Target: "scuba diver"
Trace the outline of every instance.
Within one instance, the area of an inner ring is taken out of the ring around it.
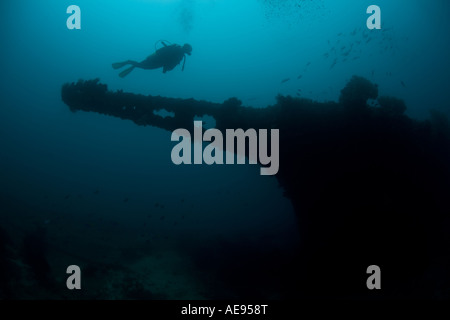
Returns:
[[[112,66],[114,69],[118,69],[130,64],[131,66],[120,73],[119,76],[123,78],[127,75],[136,67],[144,69],[152,69],[163,68],[163,74],[173,69],[184,59],[182,70],[184,72],[184,67],[186,60],[186,54],[191,55],[192,50],[192,46],[188,44],[185,44],[182,46],[176,44],[172,44],[168,45],[167,41],[158,41],[155,45],[156,50],[156,44],[159,42],[163,45],[163,47],[155,51],[152,55],[148,56],[144,61],[138,62],[132,60],[128,60],[123,62],[113,63]]]

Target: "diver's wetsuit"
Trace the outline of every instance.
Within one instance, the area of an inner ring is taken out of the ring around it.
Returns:
[[[136,67],[144,69],[155,69],[163,67],[163,72],[172,70],[175,66],[179,64],[185,56],[185,53],[180,45],[172,45],[170,46],[166,46],[158,50],[144,60],[140,62],[129,60],[128,59],[128,63]]]
[[[157,69],[163,67],[163,74],[173,69],[185,58],[185,54],[187,54],[184,48],[179,45],[175,44],[171,45],[167,45],[162,42],[164,46],[148,57],[144,60],[140,62],[129,60],[121,63],[117,63],[113,64],[113,68],[117,69],[129,64],[133,66],[127,69],[118,75],[122,77],[127,75],[135,67],[146,69]],[[183,69],[184,71],[184,64]]]

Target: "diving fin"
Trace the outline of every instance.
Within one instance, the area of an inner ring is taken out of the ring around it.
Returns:
[[[126,65],[127,63],[128,65],[128,61],[126,61],[124,62],[113,63],[112,65],[113,69],[118,69]]]
[[[123,71],[118,75],[122,78],[123,78],[131,72],[131,71],[136,67],[132,66],[128,68]]]

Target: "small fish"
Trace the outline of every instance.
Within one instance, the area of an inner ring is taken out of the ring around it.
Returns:
[[[302,77],[302,75],[299,75],[297,78],[297,79],[301,79]]]
[[[298,92],[301,92],[301,89],[297,89]]]
[[[129,198],[125,198],[123,201],[124,203],[125,201],[125,203],[129,201]]]
[[[70,198],[71,195],[69,194],[67,194],[64,199],[66,199],[66,200]]]
[[[282,80],[281,83],[284,83],[290,80],[290,78],[286,78]]]
[[[402,86],[405,87],[406,87],[405,83],[402,81],[400,81]]]
[[[99,194],[99,190],[98,189],[94,191],[93,194],[98,195]]]
[[[310,62],[309,62],[305,65],[308,66],[312,63]]]

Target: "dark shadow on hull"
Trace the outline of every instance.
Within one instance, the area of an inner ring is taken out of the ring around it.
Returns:
[[[378,87],[363,78],[353,77],[342,91],[339,102],[320,103],[310,100],[279,96],[277,104],[263,109],[243,107],[237,99],[233,98],[221,104],[202,101],[165,98],[110,91],[96,80],[67,84],[62,87],[62,98],[72,111],[82,110],[96,112],[134,121],[137,125],[150,125],[169,130],[184,128],[191,130],[194,116],[210,115],[216,118],[217,129],[238,128],[278,128],[280,132],[280,170],[276,176],[286,195],[292,202],[298,217],[302,242],[296,261],[288,268],[294,273],[287,297],[334,298],[450,298],[449,230],[450,158],[449,126],[445,116],[435,113],[429,122],[413,120],[404,114],[406,107],[402,101],[391,97],[379,97],[377,107],[367,106],[367,100],[378,98]],[[379,265],[382,271],[381,290],[369,291],[366,286],[367,268],[371,265]],[[174,117],[161,118],[152,112],[163,108],[174,113]]]

